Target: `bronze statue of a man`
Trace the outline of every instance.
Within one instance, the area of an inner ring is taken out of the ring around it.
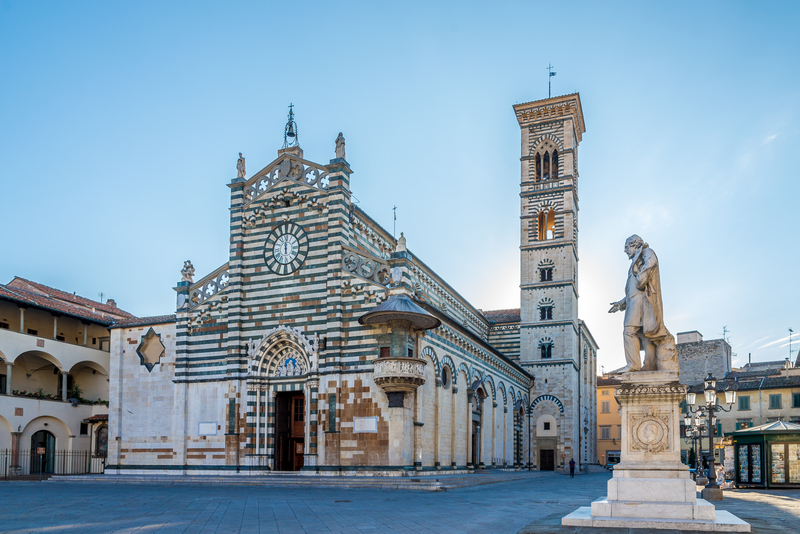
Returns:
[[[625,310],[624,325],[624,347],[627,365],[612,372],[612,374],[641,371],[670,370],[678,370],[677,354],[673,337],[664,325],[663,316],[663,309],[658,259],[653,250],[637,234],[626,239],[625,252],[632,261],[628,274],[625,299],[613,303],[609,313]],[[641,361],[640,350],[645,352],[644,365]]]

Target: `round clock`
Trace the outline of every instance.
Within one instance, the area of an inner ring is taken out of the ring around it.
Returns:
[[[301,266],[308,254],[308,238],[302,227],[292,222],[288,222],[280,225],[274,229],[267,239],[264,246],[264,257],[267,265],[275,274],[284,275],[294,272]]]

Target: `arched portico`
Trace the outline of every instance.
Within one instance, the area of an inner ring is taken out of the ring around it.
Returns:
[[[62,393],[67,385],[67,377],[62,363],[56,356],[44,351],[33,350],[21,353],[15,356],[11,365],[7,367],[7,389],[9,393],[13,391],[39,392],[43,396],[49,395],[54,398],[63,398]]]
[[[100,399],[107,400],[108,388],[108,370],[99,363],[94,361],[86,360],[74,363],[67,373],[72,377],[73,389],[77,386],[80,390],[80,397],[93,401]]]

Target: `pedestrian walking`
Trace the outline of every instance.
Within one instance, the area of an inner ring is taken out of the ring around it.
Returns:
[[[570,478],[574,478],[574,475],[576,463],[575,464],[574,458],[570,460],[569,464],[570,474]]]

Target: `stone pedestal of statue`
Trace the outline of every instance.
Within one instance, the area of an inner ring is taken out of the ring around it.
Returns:
[[[608,482],[607,495],[591,503],[591,507],[582,507],[562,519],[562,525],[619,528],[641,528],[706,531],[750,532],[750,525],[726,511],[716,511],[712,504],[696,497],[696,483],[690,478],[689,468],[680,461],[680,403],[685,397],[686,387],[678,384],[678,371],[628,372],[620,376],[623,385],[615,389],[615,396],[621,407],[622,429],[621,462],[615,466],[612,479]]]

